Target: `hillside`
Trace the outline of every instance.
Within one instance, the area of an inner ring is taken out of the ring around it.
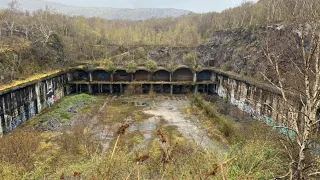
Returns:
[[[24,10],[34,11],[39,9],[43,9],[47,6],[61,13],[68,15],[76,16],[93,17],[98,17],[103,18],[109,20],[118,20],[122,19],[123,20],[143,20],[155,17],[158,18],[171,16],[169,17],[176,17],[187,14],[191,13],[191,11],[176,9],[156,9],[152,8],[148,9],[123,9],[103,7],[81,7],[71,6],[53,2],[42,0],[19,0],[20,7]],[[0,3],[0,8],[6,8],[10,0],[2,0]]]

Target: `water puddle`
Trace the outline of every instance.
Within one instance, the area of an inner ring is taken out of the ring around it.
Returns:
[[[157,125],[160,121],[159,118],[155,117],[151,117],[151,118],[145,120],[141,123],[136,123],[130,124],[130,126],[128,130],[131,131],[152,131],[156,130],[157,126]]]

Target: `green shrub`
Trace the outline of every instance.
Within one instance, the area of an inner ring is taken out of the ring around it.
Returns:
[[[126,69],[128,73],[134,73],[136,71],[137,67],[137,65],[135,61],[131,61],[126,64]]]
[[[193,52],[193,53],[184,54],[183,57],[183,62],[184,64],[189,66],[192,67],[196,66],[197,64],[198,58],[196,54],[196,53]]]
[[[156,62],[152,60],[148,60],[146,64],[147,69],[152,71],[157,69],[158,66]]]
[[[114,64],[111,60],[107,60],[104,65],[105,69],[110,72],[116,71],[115,70],[116,68]]]

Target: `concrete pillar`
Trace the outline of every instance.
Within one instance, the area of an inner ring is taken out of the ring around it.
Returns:
[[[91,84],[88,84],[88,88],[89,94],[93,94],[92,89],[92,88]]]
[[[170,85],[170,94],[173,95],[173,85]]]
[[[198,89],[199,87],[198,86],[200,85],[196,84],[195,87],[194,93],[198,93]]]
[[[92,82],[93,81],[92,72],[89,72],[89,81]]]
[[[194,73],[193,82],[196,83],[197,81],[197,73]]]
[[[67,73],[67,81],[70,82],[74,80],[73,74],[75,73],[73,72],[71,73]]]
[[[170,82],[172,82],[172,73],[170,73]]]
[[[211,77],[210,78],[212,82],[216,83],[217,82],[217,78],[216,74],[212,71],[211,73]]]
[[[39,113],[42,109],[41,103],[41,99],[40,96],[41,96],[40,92],[40,88],[41,84],[40,83],[36,83],[35,86],[36,97],[37,105],[37,112]],[[29,101],[31,100],[30,98]]]
[[[113,85],[111,84],[109,85],[110,93],[111,94],[113,94]]]
[[[165,92],[164,91],[164,86],[165,85],[161,84],[161,93]]]
[[[79,93],[79,86],[80,85],[76,84],[76,93]]]
[[[120,92],[122,95],[123,91],[123,84],[120,84]]]
[[[4,137],[3,136],[3,132],[2,121],[2,117],[0,115],[0,138]]]

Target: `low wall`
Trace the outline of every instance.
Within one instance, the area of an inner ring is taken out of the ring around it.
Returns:
[[[39,113],[44,109],[52,105],[57,101],[64,97],[68,93],[67,82],[68,82],[67,73],[61,72],[43,78],[8,89],[0,92],[0,137],[4,133],[10,132],[22,123],[28,120],[33,116]]]

